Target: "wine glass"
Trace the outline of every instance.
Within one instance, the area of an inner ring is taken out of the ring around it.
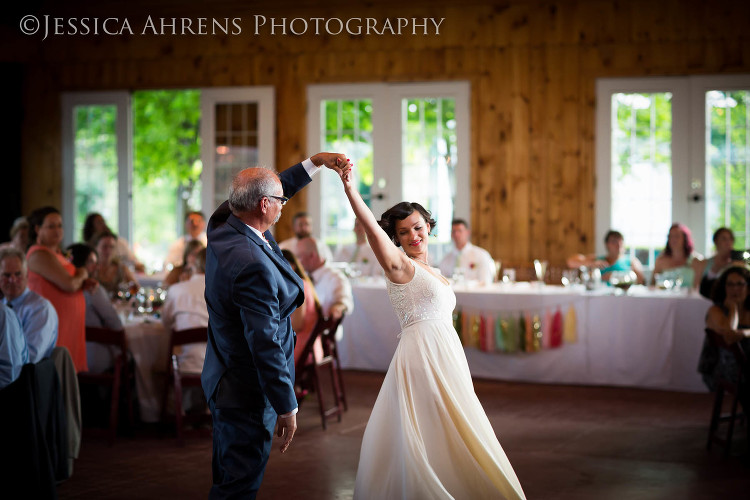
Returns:
[[[534,261],[534,267],[537,281],[543,282],[546,275],[547,265],[548,267],[548,261],[543,261],[536,259]]]
[[[460,285],[464,284],[464,280],[465,278],[463,269],[457,266],[454,270],[452,275],[452,279],[455,285]]]
[[[609,282],[615,289],[615,293],[618,295],[627,295],[628,291],[637,279],[635,273],[631,271],[611,271]]]

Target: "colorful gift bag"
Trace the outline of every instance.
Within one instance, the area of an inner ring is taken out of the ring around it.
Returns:
[[[559,306],[553,317],[552,324],[551,339],[550,343],[552,348],[560,347],[562,343],[563,327],[563,320],[561,311]]]
[[[542,335],[542,331],[541,322],[539,314],[535,314],[532,319],[532,351],[537,352],[541,350]]]
[[[494,331],[495,339],[495,347],[497,351],[507,351],[507,346],[505,340],[506,336],[506,332],[508,328],[508,321],[498,315],[494,325],[495,327]]]
[[[568,310],[565,316],[564,327],[564,339],[565,343],[573,343],[577,342],[577,319],[575,307],[571,305]]]
[[[552,315],[549,310],[549,309],[545,310],[544,318],[542,322],[542,349],[549,349],[551,346],[551,337],[552,319]]]

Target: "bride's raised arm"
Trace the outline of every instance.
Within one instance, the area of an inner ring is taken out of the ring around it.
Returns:
[[[408,258],[394,243],[380,226],[369,208],[364,202],[355,184],[352,168],[343,168],[340,173],[346,195],[357,218],[364,228],[370,245],[381,266],[389,280],[396,283],[404,283],[409,281],[414,273],[414,267],[408,262]]]

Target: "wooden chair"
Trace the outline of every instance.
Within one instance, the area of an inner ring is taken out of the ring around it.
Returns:
[[[337,387],[338,391],[337,395],[342,405],[344,411],[348,411],[348,408],[340,361],[339,360],[338,348],[336,340],[336,333],[342,322],[343,322],[344,316],[342,316],[337,323],[330,328],[324,329],[321,333],[321,338],[324,355],[328,357],[333,357],[335,362],[335,366],[337,381]]]
[[[325,339],[328,335],[333,336],[343,318],[337,320],[321,318],[317,322],[300,355],[295,361],[295,381],[304,389],[307,383],[311,383],[313,389],[317,396],[323,429],[327,428],[327,420],[335,416],[340,423],[343,410],[341,398],[340,379],[337,360],[331,351],[325,352]],[[320,379],[320,372],[324,368],[329,372],[333,395],[333,406],[326,407],[321,388]],[[324,356],[320,359],[316,359],[314,348],[317,339],[321,339],[324,346]],[[297,391],[298,404],[300,404],[305,391]]]
[[[171,387],[174,393],[175,422],[178,445],[184,447],[184,424],[211,424],[211,414],[204,413],[192,415],[185,413],[183,407],[183,387],[201,387],[201,373],[180,373],[178,358],[174,353],[176,347],[188,344],[207,342],[207,326],[189,329],[171,331],[167,360],[167,378],[163,395],[161,421],[167,422],[167,408],[168,396]]]
[[[120,393],[120,389],[124,382],[126,400],[128,405],[128,423],[131,427],[134,421],[133,414],[133,400],[131,390],[131,381],[134,381],[134,373],[131,373],[127,360],[128,352],[126,335],[124,330],[113,330],[105,328],[86,327],[86,341],[97,343],[119,349],[119,353],[114,356],[114,368],[103,373],[79,372],[78,377],[79,385],[102,385],[111,388],[111,394],[109,418],[108,441],[111,446],[114,442],[117,434]]]
[[[707,449],[710,450],[713,443],[715,442],[724,447],[724,458],[729,455],[735,422],[739,419],[744,421],[744,415],[738,411],[739,396],[747,383],[748,364],[746,354],[739,343],[727,344],[721,335],[710,329],[706,329],[705,333],[709,344],[713,345],[717,350],[728,350],[734,356],[739,368],[739,375],[737,380],[729,380],[723,377],[718,378],[711,418],[707,443]],[[729,413],[722,413],[724,393],[732,396]],[[725,437],[718,433],[720,423],[728,423]]]

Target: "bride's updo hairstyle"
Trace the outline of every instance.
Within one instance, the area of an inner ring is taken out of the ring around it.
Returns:
[[[381,227],[391,239],[397,247],[401,245],[396,237],[395,230],[396,221],[403,220],[409,216],[416,210],[430,226],[430,235],[436,224],[436,220],[432,218],[431,213],[418,203],[400,202],[383,213],[378,223]]]

